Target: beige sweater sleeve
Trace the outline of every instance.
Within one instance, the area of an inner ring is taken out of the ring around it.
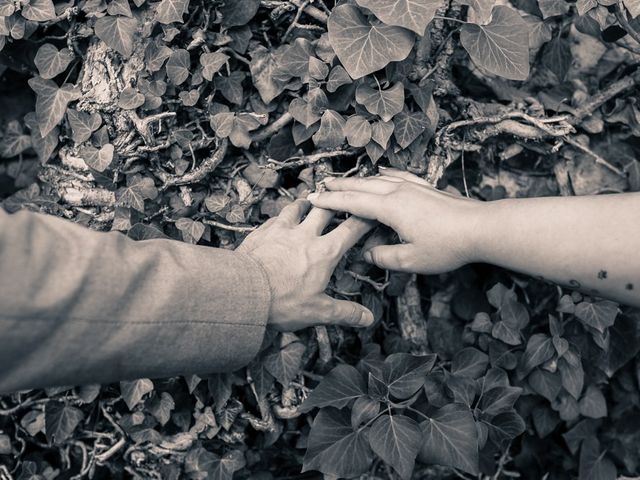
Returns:
[[[241,253],[165,240],[134,241],[119,233],[95,232],[59,218],[24,211],[10,215],[0,209],[0,392],[57,385],[74,385],[183,374],[229,371],[242,367],[257,353],[263,337],[271,300],[268,279],[263,269],[255,260]]]

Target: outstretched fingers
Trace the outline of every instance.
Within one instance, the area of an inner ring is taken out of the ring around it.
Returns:
[[[363,237],[367,233],[377,224],[373,221],[351,216],[333,230],[322,237],[322,241],[336,246],[337,257],[341,257]]]
[[[335,211],[313,207],[299,226],[311,232],[315,235],[321,235],[324,230],[335,215]]]
[[[386,224],[391,213],[383,195],[353,191],[338,192],[330,192],[312,193],[307,198],[314,206],[327,209],[347,212],[365,219],[376,220]]]
[[[393,178],[385,179],[378,177],[351,177],[347,178],[327,178],[324,182],[328,190],[335,191],[356,191],[383,195],[395,191],[398,185],[397,184],[403,180]]]
[[[299,199],[290,204],[283,208],[281,212],[277,218],[279,223],[292,227],[299,224],[302,218],[307,212],[312,204],[307,200]]]

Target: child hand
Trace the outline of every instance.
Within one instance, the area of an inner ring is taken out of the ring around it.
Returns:
[[[482,202],[439,191],[432,187],[424,180],[409,173],[393,169],[384,169],[382,176],[363,178],[332,178],[325,181],[328,192],[310,194],[308,198],[314,206],[332,210],[345,211],[362,218],[376,220],[394,229],[404,243],[397,245],[381,245],[372,247],[364,252],[365,260],[385,269],[430,274],[434,274],[449,271],[476,260],[474,236],[477,228],[481,228],[480,213],[484,210]]]

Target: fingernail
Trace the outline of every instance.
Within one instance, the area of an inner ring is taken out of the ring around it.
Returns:
[[[383,166],[379,166],[377,167],[381,170],[386,170],[389,168],[384,166]]]
[[[369,311],[363,311],[360,318],[359,325],[363,327],[367,327],[371,326],[374,321],[374,319],[373,314]]]
[[[319,197],[319,193],[315,192],[313,193],[312,193],[307,196],[307,200],[311,201],[315,200]]]
[[[367,250],[363,254],[363,258],[366,262],[371,263],[372,263],[372,256],[371,252]]]
[[[330,183],[334,181],[334,177],[328,177],[323,180],[323,181],[326,185],[326,183]]]

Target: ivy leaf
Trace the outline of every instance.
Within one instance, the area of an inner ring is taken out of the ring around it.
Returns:
[[[39,48],[34,60],[34,62],[42,78],[47,79],[51,79],[66,70],[66,69],[73,59],[74,55],[68,48],[64,48],[60,51],[53,45],[49,43],[45,43]]]
[[[117,51],[126,58],[130,57],[133,51],[134,37],[139,23],[133,18],[121,16],[104,16],[96,20],[94,30],[96,35],[112,49]]]
[[[172,54],[173,50],[167,46],[157,37],[154,41],[150,42],[145,50],[145,65],[148,71],[155,72],[161,69],[164,63]]]
[[[391,122],[378,121],[372,124],[372,140],[385,150],[388,147],[390,139],[395,129],[395,125]]]
[[[91,136],[91,134],[99,128],[102,122],[101,115],[95,112],[89,113],[80,111],[73,109],[67,109],[67,119],[72,130],[72,139],[78,144],[87,141]]]
[[[470,377],[475,379],[480,377],[484,374],[489,363],[488,356],[484,353],[473,347],[467,347],[457,353],[454,357],[451,366],[451,373],[456,375]]]
[[[560,358],[558,361],[558,368],[560,372],[563,386],[571,396],[577,400],[581,395],[584,384],[584,371],[579,356],[576,355],[577,361],[575,365],[570,363],[564,358]]]
[[[597,419],[598,418],[602,418],[607,416],[607,406],[606,401],[602,393],[598,387],[594,385],[589,385],[579,403],[580,414],[586,417]]]
[[[156,18],[158,22],[166,25],[175,22],[183,23],[183,15],[188,10],[189,0],[163,0],[156,6]]]
[[[333,406],[339,408],[346,406],[350,401],[359,398],[366,394],[366,387],[365,382],[362,376],[355,367],[348,365],[338,365],[327,374],[316,388],[309,395],[300,408],[302,412],[307,412],[316,407],[322,407]]]
[[[505,299],[500,308],[499,314],[502,321],[514,330],[521,330],[530,322],[529,314],[525,306],[516,300],[509,297]]]
[[[326,86],[328,92],[332,93],[336,91],[340,86],[351,84],[352,80],[346,70],[341,65],[337,65],[330,71]]]
[[[316,146],[320,148],[337,148],[343,144],[345,137],[345,132],[344,130],[346,123],[342,115],[335,111],[328,109],[323,114],[320,121],[320,128],[312,137]]]
[[[554,16],[563,15],[567,13],[570,9],[570,5],[564,1],[550,0],[538,0],[538,5],[544,19]]]
[[[529,75],[529,63],[528,30],[527,24],[517,12],[511,8],[504,6],[495,6],[491,21],[488,25],[479,25],[468,23],[461,28],[460,41],[475,63],[489,72],[513,80],[526,80]]]
[[[37,120],[35,112],[31,112],[24,116],[25,123],[31,131],[31,141],[33,149],[35,150],[41,163],[46,163],[51,157],[59,141],[59,128],[53,128],[44,138],[40,133],[40,122]]]
[[[27,149],[32,145],[31,135],[25,135],[21,126],[18,121],[12,121],[7,124],[4,136],[0,140],[0,157],[5,158],[11,158],[18,155]]]
[[[576,455],[583,441],[591,437],[595,437],[597,428],[597,424],[594,420],[586,419],[576,424],[572,429],[562,435],[569,449],[573,455]]]
[[[98,172],[104,172],[111,164],[114,157],[114,146],[110,143],[104,145],[99,149],[96,148],[90,145],[81,149],[80,154],[87,165]]]
[[[128,17],[133,17],[132,12],[129,4],[129,0],[111,0],[107,7],[107,13],[110,15],[122,15]]]
[[[542,56],[541,64],[554,73],[560,82],[564,81],[571,66],[573,58],[569,42],[565,39],[559,36],[554,39],[545,45]]]
[[[188,243],[197,244],[202,237],[205,232],[205,225],[200,222],[195,221],[189,218],[179,218],[175,224],[177,229],[182,232],[183,240]]]
[[[529,46],[531,50],[537,50],[552,39],[552,30],[548,22],[544,22],[538,17],[534,15],[526,15],[524,19],[529,28]]]
[[[171,413],[175,408],[175,402],[172,396],[167,392],[162,392],[159,398],[155,397],[151,402],[148,408],[149,412],[163,427],[170,419]]]
[[[180,85],[188,78],[191,66],[191,64],[189,52],[185,49],[178,49],[173,51],[166,64],[166,70],[168,78],[175,85]]]
[[[520,378],[523,378],[534,368],[542,364],[552,358],[555,354],[555,349],[551,337],[544,334],[534,334],[529,339],[524,353],[521,358]]]
[[[422,37],[425,33],[426,27],[433,19],[436,12],[443,4],[443,0],[356,0],[356,3],[360,6],[368,9],[381,21],[386,24],[402,27],[411,30]]]
[[[222,25],[228,28],[230,27],[246,25],[256,14],[260,5],[260,0],[235,0],[231,1],[226,1],[223,6],[218,9],[222,17]]]
[[[307,449],[304,459],[302,471],[317,470],[327,475],[349,478],[363,474],[370,468],[374,456],[368,441],[368,429],[360,429],[355,432],[351,425],[349,412],[330,407],[321,410],[315,418],[308,438]]]
[[[144,95],[139,92],[136,88],[132,87],[126,87],[121,91],[119,96],[117,105],[121,108],[125,110],[134,110],[138,108],[144,104],[145,100]]]
[[[488,435],[492,442],[502,449],[509,441],[523,433],[526,429],[524,421],[516,411],[512,409],[508,411],[498,414],[489,422],[484,422],[488,428]]]
[[[14,13],[15,9],[15,5],[12,0],[0,0],[0,17],[6,17],[10,16]]]
[[[280,94],[284,91],[288,81],[277,75],[278,67],[273,53],[261,45],[250,53],[252,58],[250,65],[250,70],[255,88],[257,89],[264,103],[268,104]]]
[[[302,357],[306,349],[305,345],[300,342],[296,341],[287,345],[283,348],[273,347],[264,359],[265,367],[285,388],[299,373],[301,366]]]
[[[356,399],[351,410],[351,423],[354,430],[355,430],[362,424],[372,420],[377,416],[380,410],[380,402],[371,398],[368,396],[361,396]]]
[[[333,9],[327,24],[330,43],[337,55],[342,65],[353,79],[357,79],[381,69],[391,62],[404,60],[409,55],[414,43],[413,35],[403,28],[381,24],[372,25],[358,8],[352,5],[340,5]]]
[[[83,412],[78,408],[56,401],[49,401],[45,407],[45,429],[47,438],[51,444],[59,445],[69,438],[76,428],[84,418]]]
[[[495,2],[494,0],[460,0],[460,3],[467,5],[470,7],[474,15],[473,17],[468,18],[468,21],[481,25],[489,22],[491,17],[491,12]]]
[[[613,462],[606,457],[606,451],[601,451],[598,439],[594,436],[590,436],[583,441],[582,445],[579,463],[579,480],[615,480],[617,477],[617,470]]]
[[[380,379],[372,372],[368,372],[367,389],[368,395],[377,400],[382,401],[386,400],[388,396],[389,392],[388,387],[385,382]],[[376,373],[380,375],[383,373],[382,372]]]
[[[391,88],[384,90],[377,88],[372,88],[363,83],[356,89],[356,101],[367,109],[371,114],[378,115],[384,122],[388,122],[397,114],[403,110],[405,98],[404,91],[404,87],[401,82],[397,82]]]
[[[244,72],[234,71],[228,76],[221,75],[216,78],[215,83],[216,88],[218,89],[225,99],[234,104],[241,105],[243,101],[244,91],[242,86],[242,82],[245,78]]]
[[[282,47],[275,56],[277,67],[277,74],[280,78],[288,80],[292,77],[297,77],[304,78],[308,75],[309,65],[309,59],[313,54],[314,48],[310,41],[304,38],[297,38],[292,44]]]
[[[329,107],[329,102],[325,93],[319,88],[314,88],[309,91],[306,99],[294,98],[289,105],[289,112],[295,120],[301,123],[307,128],[319,121],[323,113]]]
[[[311,55],[308,62],[308,73],[311,78],[318,80],[324,80],[329,73],[329,69],[328,65],[319,59]]]
[[[528,376],[528,382],[533,390],[551,402],[558,396],[562,387],[560,375],[552,373],[545,370],[537,369]]]
[[[152,179],[148,177],[143,177],[140,175],[133,175],[128,177],[127,178],[127,186],[119,188],[116,192],[116,200],[119,205],[127,206],[144,213],[144,200],[148,199],[152,200],[157,197],[158,192]]]
[[[38,22],[42,22],[55,19],[56,17],[54,4],[52,0],[32,0],[25,4],[20,12],[25,19]]]
[[[491,331],[491,335],[495,338],[500,340],[508,345],[514,346],[518,345],[522,343],[519,332],[508,325],[502,321],[497,321],[493,326]]]
[[[197,447],[189,451],[184,463],[185,471],[192,474],[195,473],[204,474],[204,478],[210,478],[218,480],[232,480],[234,473],[243,468],[246,464],[246,460],[242,451],[238,450],[231,450],[221,457],[215,453],[209,451],[201,447]],[[202,475],[197,477],[202,479]]]
[[[264,399],[271,390],[275,379],[267,370],[263,361],[257,359],[249,365],[248,369],[255,386],[256,393],[260,399]]]
[[[480,403],[480,408],[486,415],[495,415],[511,409],[522,393],[522,388],[509,386],[500,386],[491,389],[483,393]]]
[[[419,456],[420,461],[424,463],[432,463],[457,468],[474,475],[479,473],[478,433],[474,418],[469,408],[463,405],[452,403],[440,408],[427,420],[419,424],[425,436]]]
[[[447,375],[446,386],[451,393],[453,397],[454,402],[463,404],[470,407],[474,400],[477,392],[477,383],[473,378],[453,375]]]
[[[400,415],[383,415],[373,423],[369,436],[370,446],[377,455],[393,467],[403,480],[408,480],[412,475],[416,457],[422,444],[422,433],[418,424],[411,418]]]
[[[393,117],[394,129],[394,137],[402,149],[406,148],[414,141],[430,126],[430,122],[427,116],[422,112],[410,112],[405,108],[404,110]]]
[[[120,381],[120,391],[123,399],[131,411],[141,401],[143,396],[153,391],[154,385],[152,381],[148,379],[139,379],[132,381]]]
[[[215,193],[205,198],[205,205],[208,210],[213,213],[217,213],[223,210],[229,204],[231,200],[228,194],[221,193]]]
[[[200,58],[200,63],[203,67],[203,77],[207,80],[211,81],[213,79],[213,75],[216,74],[229,59],[227,55],[221,52],[215,52],[211,53],[204,53]]]
[[[576,305],[575,314],[584,324],[597,330],[602,334],[608,328],[612,326],[615,322],[616,317],[619,311],[617,303],[605,300],[595,302],[581,302]]]
[[[372,128],[369,122],[363,117],[359,115],[354,115],[347,119],[344,129],[345,135],[350,146],[358,148],[363,147],[368,144],[371,139],[372,133]]]
[[[57,84],[50,80],[46,80],[40,77],[30,78],[28,82],[37,95],[36,106],[36,117],[38,122],[41,136],[44,137],[58,125],[64,116],[68,103],[80,98],[80,91],[74,86],[70,84],[65,84],[59,88]]]
[[[432,354],[421,356],[412,355],[404,353],[395,353],[387,357],[384,362],[381,372],[382,376],[381,380],[388,386],[389,393],[399,399],[405,399],[410,397],[424,385],[425,377],[433,367],[436,359],[436,355]]]

